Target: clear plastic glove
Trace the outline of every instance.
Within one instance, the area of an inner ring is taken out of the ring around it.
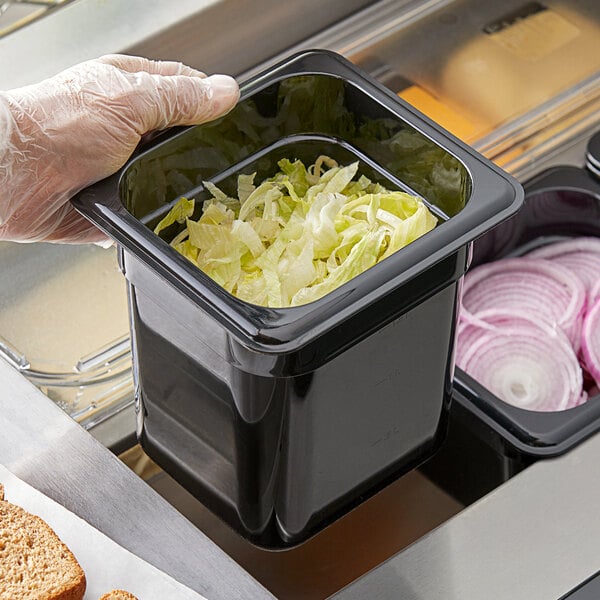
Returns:
[[[211,120],[230,110],[239,98],[238,86],[232,78],[224,75],[207,76],[180,63],[151,61],[143,58],[118,55],[110,55],[82,63],[40,83],[0,93],[0,239],[18,241],[103,242],[107,237],[72,209],[69,199],[83,188],[117,171],[127,160],[144,134],[171,126],[195,124]]]

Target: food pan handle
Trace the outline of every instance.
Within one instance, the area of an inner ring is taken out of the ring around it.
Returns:
[[[155,146],[188,129],[194,126],[175,126],[166,129],[150,131],[142,136],[140,141],[128,161],[127,164],[134,158],[138,156],[138,155],[151,149]]]
[[[112,240],[122,244],[138,236],[145,237],[149,232],[124,208],[119,196],[119,181],[133,160],[147,151],[193,126],[177,126],[162,130],[153,131],[144,135],[128,160],[116,173],[82,190],[71,199],[71,203],[77,211],[106,233]]]

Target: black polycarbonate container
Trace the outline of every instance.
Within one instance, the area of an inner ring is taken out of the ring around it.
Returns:
[[[484,495],[537,460],[560,455],[600,430],[600,397],[590,397],[585,404],[561,412],[540,412],[524,410],[505,403],[457,367],[455,375],[453,398],[448,435],[439,452],[422,467],[423,471],[460,501],[469,504]],[[547,243],[574,236],[600,236],[600,184],[586,171],[573,167],[556,167],[543,172],[525,185],[525,202],[522,209],[513,217],[495,228],[474,243],[473,266],[511,255],[518,254]]]
[[[444,436],[451,391],[454,337],[459,283],[467,267],[471,241],[519,209],[523,191],[514,180],[449,135],[343,59],[329,52],[313,51],[297,55],[243,85],[240,105],[219,121],[169,134],[130,162],[122,173],[79,193],[74,205],[120,244],[123,271],[128,279],[140,443],[152,458],[237,530],[257,543],[274,547],[302,540],[431,454]],[[422,196],[441,221],[434,230],[321,299],[300,307],[277,309],[254,306],[234,298],[152,232],[152,227],[181,195],[194,196],[201,206],[204,181],[211,180],[230,192],[237,174],[258,171],[257,180],[274,173],[279,157],[311,162],[324,152],[344,164],[360,159],[360,172],[391,187],[408,190]]]

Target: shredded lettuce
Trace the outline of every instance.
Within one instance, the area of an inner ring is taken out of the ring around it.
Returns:
[[[238,176],[238,198],[231,198],[216,186],[207,182],[204,187],[213,197],[203,203],[202,216],[196,221],[191,218],[194,212],[194,201],[182,197],[154,229],[157,234],[176,222],[185,223],[185,227],[171,242],[172,246],[233,295],[252,304],[274,307],[296,306],[317,300],[434,228],[438,220],[419,198],[400,191],[391,191],[361,175],[357,178],[359,162],[340,167],[330,157],[322,156],[308,168],[300,161],[280,160],[277,174],[258,185],[254,183],[255,174]]]
[[[187,218],[193,215],[195,203],[193,199],[189,200],[183,197],[182,197],[167,214],[157,225],[153,231],[157,234],[177,222],[181,223],[185,222]]]

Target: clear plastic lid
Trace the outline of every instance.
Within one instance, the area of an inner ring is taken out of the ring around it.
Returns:
[[[115,248],[104,249],[94,245],[18,244],[3,242],[0,246],[0,279],[0,353],[71,415],[89,424],[99,418],[100,413],[131,396],[131,374],[125,281],[118,268]]]
[[[73,0],[4,0],[0,5],[0,38],[11,33],[40,18],[52,10]]]
[[[399,2],[381,3],[379,14],[363,21],[363,31],[353,30],[352,40],[339,34],[333,44],[415,107],[506,169],[516,174],[539,154],[561,146],[566,130],[571,134],[600,124],[600,4],[595,0],[550,0],[546,2],[510,0],[495,2],[458,1],[422,3],[418,9]]]

